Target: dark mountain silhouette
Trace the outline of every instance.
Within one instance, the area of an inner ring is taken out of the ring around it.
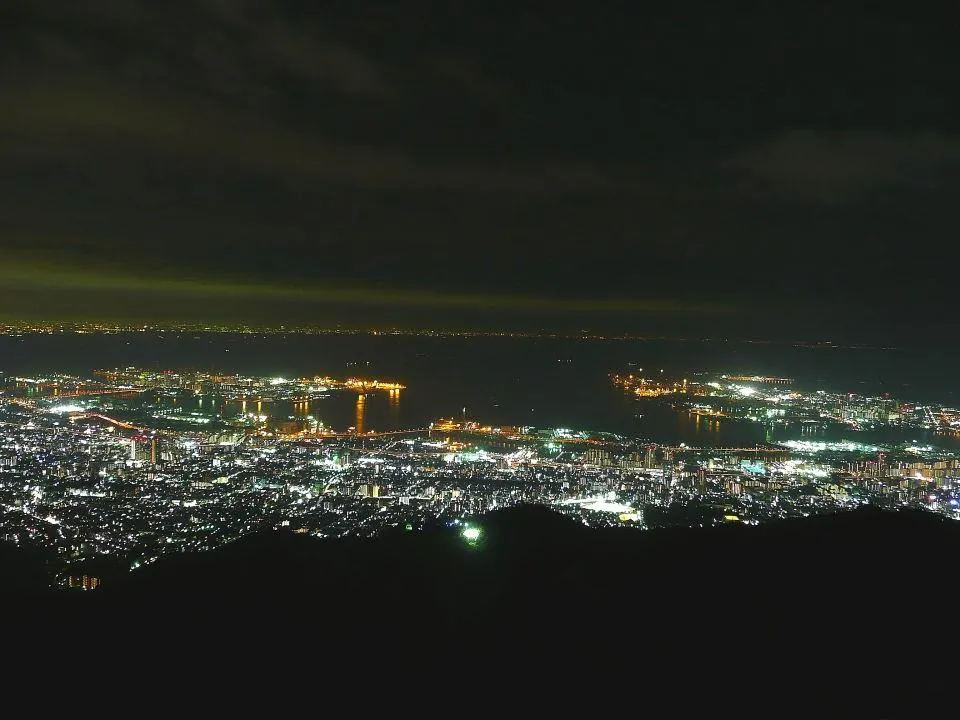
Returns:
[[[623,529],[595,530],[541,507],[520,507],[489,514],[477,521],[483,535],[471,546],[454,527],[416,533],[397,532],[374,540],[324,540],[281,532],[251,536],[213,552],[162,559],[95,593],[30,594],[28,613],[42,613],[85,628],[116,657],[171,657],[213,668],[255,665],[280,657],[302,671],[304,666],[290,658],[303,654],[360,676],[405,673],[416,657],[424,673],[457,673],[466,656],[472,674],[521,677],[535,670],[579,684],[617,680],[712,683],[755,689],[797,685],[806,694],[823,687],[871,697],[878,708],[888,708],[894,690],[904,691],[913,685],[878,682],[895,668],[933,662],[952,635],[953,568],[960,551],[960,525],[928,513],[865,510],[761,525],[640,532]]]
[[[48,577],[46,565],[48,558],[46,554],[36,549],[20,547],[7,542],[0,542],[0,600],[15,600],[20,596],[29,596],[47,593]]]

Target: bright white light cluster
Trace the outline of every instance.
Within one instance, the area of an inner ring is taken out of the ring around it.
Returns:
[[[78,412],[82,412],[86,409],[82,406],[73,404],[62,404],[50,408],[49,412],[58,414]]]
[[[637,512],[634,507],[616,501],[614,493],[608,493],[606,497],[582,498],[574,498],[561,501],[556,504],[563,505],[579,505],[585,509],[619,514],[624,513],[630,514]]]
[[[811,453],[827,451],[864,452],[877,452],[882,449],[878,446],[849,441],[830,442],[824,441],[794,440],[789,440],[781,443],[779,445],[801,452]]]

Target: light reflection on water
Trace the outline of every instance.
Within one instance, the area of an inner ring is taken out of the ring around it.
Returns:
[[[772,427],[727,419],[707,419],[643,405],[611,385],[607,373],[635,365],[687,370],[734,371],[796,377],[798,386],[864,394],[888,392],[901,401],[937,401],[960,405],[960,385],[952,355],[863,349],[840,349],[698,341],[663,340],[602,342],[542,339],[273,335],[168,333],[162,337],[148,332],[107,335],[46,334],[0,338],[1,369],[9,375],[51,370],[87,375],[95,368],[136,366],[155,369],[200,367],[266,377],[349,376],[359,372],[404,383],[408,388],[395,397],[385,392],[367,393],[359,420],[366,431],[425,426],[441,417],[466,417],[488,424],[570,427],[614,432],[670,444],[748,446],[776,439],[857,439],[873,443],[872,435],[839,428]],[[312,416],[335,430],[345,430],[358,422],[356,393],[333,392],[306,405],[281,402],[230,401],[186,394],[181,400],[183,411],[217,411],[227,416],[254,412],[282,419]],[[915,430],[909,438],[928,443],[930,434]],[[960,448],[957,438],[935,438],[937,443]]]
[[[847,440],[872,444],[896,444],[911,440],[940,447],[960,449],[960,439],[915,429],[888,428],[879,430],[855,431],[843,425],[793,422],[789,423],[761,423],[744,420],[703,416],[652,402],[632,401],[641,417],[635,417],[631,434],[670,444],[684,443],[693,447],[750,447],[760,444],[774,444],[790,440],[822,440],[836,442]]]
[[[856,432],[844,426],[801,423],[769,424],[726,418],[711,417],[672,408],[655,402],[638,402],[610,387],[609,396],[612,417],[620,416],[616,431],[668,444],[686,444],[693,447],[752,447],[758,444],[774,444],[788,440],[807,439],[834,441],[850,440],[878,444],[893,444],[912,439],[922,443],[960,449],[960,440],[915,430],[903,431],[895,429]],[[277,423],[294,419],[306,421],[305,426],[319,425],[339,431],[354,429],[358,432],[391,430],[409,427],[423,427],[442,416],[443,412],[422,413],[422,417],[404,415],[404,402],[400,399],[411,391],[365,393],[336,392],[307,401],[270,400],[266,401],[231,400],[217,395],[184,395],[159,399],[163,403],[187,413],[219,414],[227,420],[255,410]],[[482,405],[471,417],[484,418]]]
[[[359,432],[370,430],[390,430],[402,427],[401,403],[401,391],[358,393],[346,392],[332,392],[328,395],[307,400],[233,400],[214,394],[166,396],[155,399],[159,404],[173,408],[185,414],[196,412],[212,416],[219,415],[227,421],[249,414],[265,415],[273,422],[282,422],[292,419],[305,421],[306,425],[314,426],[319,423],[326,427],[341,431],[354,428]]]

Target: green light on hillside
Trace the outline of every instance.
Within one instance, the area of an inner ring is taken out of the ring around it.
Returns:
[[[462,537],[471,545],[475,545],[479,540],[482,534],[482,532],[480,528],[468,526],[462,530]]]

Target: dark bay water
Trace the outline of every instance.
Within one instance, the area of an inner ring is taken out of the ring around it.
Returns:
[[[683,374],[706,370],[795,377],[800,388],[820,388],[864,394],[888,393],[901,400],[960,403],[960,391],[951,354],[858,348],[811,348],[791,345],[725,341],[612,341],[517,338],[474,338],[383,335],[205,334],[143,332],[124,334],[50,334],[0,337],[0,371],[20,374],[59,371],[85,375],[95,368],[137,365],[154,369],[189,368],[271,376],[360,375],[400,381],[408,386],[397,399],[380,392],[368,396],[360,409],[355,394],[337,393],[312,404],[308,411],[335,429],[355,426],[361,411],[364,430],[423,426],[440,417],[467,417],[486,423],[607,430],[661,441],[705,445],[749,445],[771,439],[764,426],[728,421],[713,421],[640,405],[610,384],[607,373],[632,366]],[[777,429],[774,438],[807,437],[797,428]],[[304,412],[276,405],[270,413]]]

